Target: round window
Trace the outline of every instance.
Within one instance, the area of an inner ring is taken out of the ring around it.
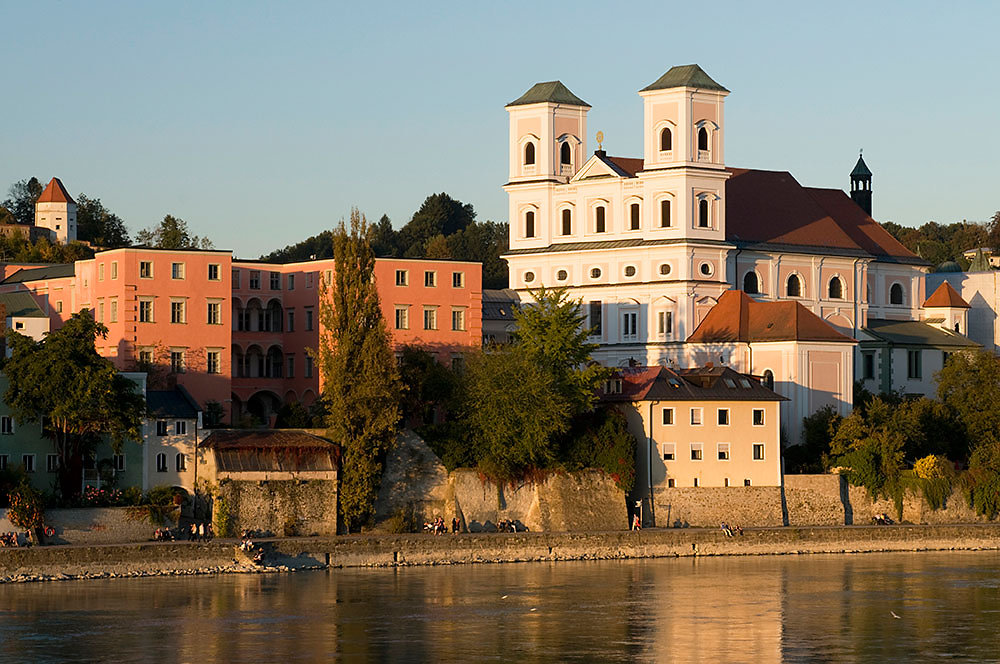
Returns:
[[[626,277],[634,277],[636,273],[636,269],[634,265],[630,265],[625,267],[624,273]]]
[[[665,276],[671,274],[671,268],[670,264],[664,263],[659,266],[659,271],[660,275]]]
[[[713,272],[713,268],[712,264],[708,262],[701,263],[700,269],[701,273],[706,276],[710,276]]]
[[[590,276],[592,279],[596,279],[600,278],[602,273],[600,268],[595,268],[590,269]]]
[[[529,271],[524,273],[524,279],[525,283],[530,283],[534,280],[535,276],[533,272]]]
[[[565,281],[568,277],[568,274],[566,270],[559,270],[556,275],[557,280],[561,281]]]

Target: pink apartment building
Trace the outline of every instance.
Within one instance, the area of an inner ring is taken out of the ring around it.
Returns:
[[[321,391],[320,376],[311,351],[318,347],[320,336],[319,311],[321,279],[329,283],[333,276],[334,262],[330,259],[279,265],[246,261],[232,262],[232,408],[237,417],[245,412],[259,415],[273,413],[281,403],[297,401],[309,406]],[[383,313],[395,347],[415,344],[435,354],[440,362],[453,364],[462,353],[481,344],[482,294],[480,263],[415,259],[377,259],[375,272]]]
[[[321,391],[320,377],[311,352],[319,346],[320,279],[332,279],[333,259],[279,265],[233,260],[229,251],[181,250],[126,248],[99,252],[94,259],[63,265],[2,265],[0,292],[29,291],[49,318],[49,329],[58,329],[74,312],[87,309],[110,330],[107,339],[97,340],[98,351],[123,371],[148,370],[152,389],[168,389],[182,384],[202,407],[213,401],[222,405],[225,421],[236,422],[247,413],[268,421],[282,403],[297,401],[309,406]],[[482,296],[480,263],[411,259],[378,259],[375,273],[384,315],[395,346],[417,345],[432,351],[443,363],[454,364],[464,351],[481,345]]]

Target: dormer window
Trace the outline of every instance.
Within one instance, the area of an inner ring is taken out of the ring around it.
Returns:
[[[698,208],[698,226],[701,228],[710,228],[710,209],[709,202],[706,198],[699,199]]]
[[[829,299],[843,299],[843,285],[839,277],[834,276],[830,281],[828,287],[828,295]]]
[[[709,151],[709,136],[708,131],[706,127],[700,127],[698,131],[698,139],[697,137],[698,149],[700,151]]]
[[[660,133],[660,151],[672,151],[672,131],[668,128],[663,128]]]
[[[898,283],[894,283],[890,289],[890,296],[889,301],[891,305],[904,305],[904,294],[902,286]]]
[[[535,165],[535,147],[532,142],[528,142],[525,146],[524,151],[524,165]]]
[[[604,233],[606,230],[606,208],[603,206],[599,206],[595,208],[595,233]]]
[[[527,211],[525,214],[525,238],[531,238],[535,237],[535,215],[534,211]]]
[[[560,149],[560,163],[563,165],[571,165],[572,161],[572,153],[571,148],[568,142],[563,142]]]
[[[563,209],[561,215],[561,235],[567,236],[572,234],[572,214],[570,209]]]

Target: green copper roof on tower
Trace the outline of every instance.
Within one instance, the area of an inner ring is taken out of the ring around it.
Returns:
[[[673,67],[652,84],[644,88],[639,92],[684,87],[730,92],[726,88],[715,81],[697,64],[686,65]]]
[[[850,174],[851,177],[871,177],[872,173],[865,163],[861,155],[859,155],[859,160]]]
[[[541,103],[557,103],[590,108],[590,105],[575,95],[560,81],[538,82],[520,97],[506,106],[511,106]]]

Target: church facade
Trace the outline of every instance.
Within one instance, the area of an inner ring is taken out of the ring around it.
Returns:
[[[601,146],[587,157],[587,113],[591,107],[557,81],[537,84],[506,107],[510,123],[509,197],[511,286],[524,302],[537,287],[565,286],[581,302],[599,349],[594,357],[608,366],[644,365],[697,366],[714,361],[773,381],[776,391],[794,401],[783,416],[786,439],[797,443],[802,417],[827,404],[846,414],[851,406],[857,355],[854,348],[869,320],[919,321],[927,264],[902,246],[871,218],[871,173],[861,158],[851,175],[851,196],[839,190],[804,187],[788,172],[732,168],[725,162],[725,99],[730,92],[696,65],[676,66],[639,92],[644,108],[642,158],[611,157]],[[726,291],[740,291],[753,303],[795,302],[795,308],[773,312],[807,322],[774,321],[781,333],[763,327],[751,335],[742,317],[756,308],[742,301],[716,310]]]

